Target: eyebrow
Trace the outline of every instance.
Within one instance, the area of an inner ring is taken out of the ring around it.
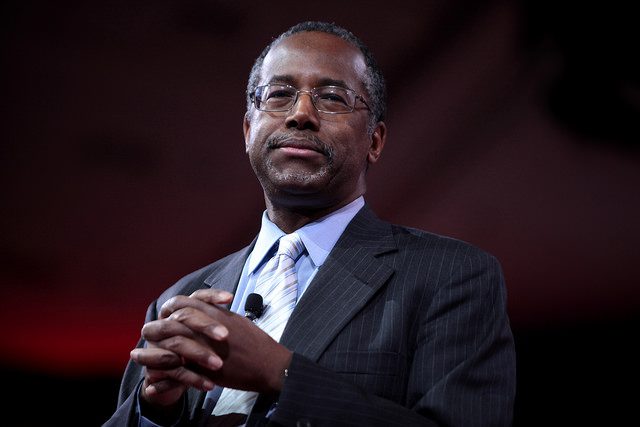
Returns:
[[[345,88],[350,89],[349,85],[347,85],[345,81],[337,79],[327,78],[321,78],[318,83],[315,87],[326,86],[336,86]],[[295,86],[296,79],[291,75],[287,74],[288,75],[274,75],[268,82],[269,84],[274,83],[289,84],[287,85]]]

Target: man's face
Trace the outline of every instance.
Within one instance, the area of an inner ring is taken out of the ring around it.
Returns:
[[[330,114],[317,112],[309,95],[301,92],[294,106],[288,112],[262,112],[252,106],[245,117],[244,130],[246,149],[252,166],[270,203],[292,208],[324,208],[345,205],[365,192],[365,172],[368,164],[377,161],[384,144],[384,124],[380,123],[371,133],[368,129],[369,111],[359,99],[353,112],[344,114]],[[363,56],[357,48],[333,35],[317,32],[301,32],[293,35],[281,41],[270,50],[263,63],[259,85],[277,83],[292,85],[300,90],[310,90],[315,87],[330,85],[348,87],[367,99],[363,84],[366,68]]]

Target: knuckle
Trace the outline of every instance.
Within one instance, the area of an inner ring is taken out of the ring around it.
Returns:
[[[161,306],[161,310],[163,311],[166,310],[170,310],[176,305],[176,301],[178,297],[179,296],[174,296],[170,298]]]
[[[161,363],[168,365],[179,365],[183,362],[182,361],[180,357],[174,353],[162,353],[159,358]]]
[[[185,384],[198,385],[199,382],[196,374],[183,367],[179,367],[173,371],[173,377],[175,380]]]
[[[166,311],[172,312],[180,308],[183,304],[183,300],[189,297],[186,297],[182,295],[175,295],[167,300],[162,306],[161,311],[165,312]]]
[[[176,320],[177,321],[182,322],[194,315],[194,310],[190,307],[185,307],[172,313],[170,317],[172,320]]]
[[[176,336],[169,338],[165,339],[162,343],[164,348],[165,348],[176,353],[180,353],[184,345],[184,341],[182,337],[178,336]]]
[[[158,334],[161,336],[167,336],[171,335],[172,331],[172,325],[168,322],[164,321],[166,322],[160,322],[158,325]]]

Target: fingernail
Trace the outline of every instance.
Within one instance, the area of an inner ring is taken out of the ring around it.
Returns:
[[[149,385],[145,390],[146,394],[148,395],[152,395],[157,394],[157,390],[155,386],[156,385]]]
[[[221,339],[225,338],[228,334],[228,330],[223,326],[215,326],[212,332],[215,338]]]
[[[212,369],[215,370],[219,369],[222,365],[222,360],[219,358],[215,356],[209,356],[208,360],[207,361],[208,366]]]
[[[204,380],[203,383],[203,388],[208,391],[213,389],[214,387],[214,383],[209,380]]]

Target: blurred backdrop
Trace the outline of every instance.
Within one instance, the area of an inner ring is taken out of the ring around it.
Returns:
[[[639,33],[635,15],[617,2],[593,3],[497,0],[265,2],[190,0],[60,2],[5,0],[0,7],[2,124],[0,134],[2,213],[0,217],[0,371],[9,400],[5,410],[9,425],[101,425],[115,409],[119,377],[138,338],[147,305],[181,276],[249,243],[258,230],[264,204],[260,188],[246,159],[241,129],[248,72],[256,56],[276,35],[302,20],[328,20],[349,28],[369,45],[387,76],[389,93],[388,142],[381,161],[370,170],[367,200],[383,219],[467,240],[500,258],[507,281],[510,314],[518,351],[518,394],[515,425],[623,425],[639,395],[629,389],[637,380],[640,291],[636,272],[640,234],[640,153],[640,71],[636,65]]]

